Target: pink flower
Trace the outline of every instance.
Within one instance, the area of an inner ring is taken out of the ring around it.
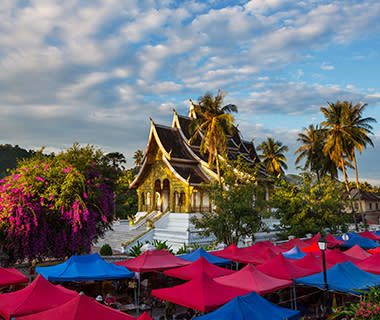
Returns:
[[[36,176],[36,180],[43,182],[44,180],[42,177]]]
[[[83,197],[87,199],[88,197],[87,193],[84,192],[83,195]]]

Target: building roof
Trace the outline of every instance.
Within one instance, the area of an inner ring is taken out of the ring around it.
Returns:
[[[139,173],[129,187],[137,187],[143,181],[155,159],[151,154],[156,153],[157,149],[161,150],[163,159],[168,168],[183,182],[190,185],[198,185],[202,183],[209,183],[211,177],[216,179],[217,175],[208,165],[209,153],[201,154],[200,149],[201,141],[202,137],[198,135],[191,145],[189,141],[191,137],[189,130],[189,126],[193,118],[179,115],[174,111],[172,127],[156,124],[151,120],[151,129],[148,143],[142,166]],[[236,130],[233,135],[227,136],[227,155],[230,160],[236,160],[240,154],[246,162],[254,164],[259,161],[253,143],[246,141],[241,138],[240,133]]]
[[[361,200],[372,201],[380,201],[380,197],[377,195],[373,193],[367,191],[356,189],[358,188],[354,188],[350,190],[351,198],[357,200],[359,200],[359,190],[360,192],[360,198]]]

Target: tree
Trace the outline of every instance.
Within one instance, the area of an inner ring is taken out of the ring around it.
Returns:
[[[236,105],[230,104],[222,107],[224,96],[226,93],[219,90],[217,95],[214,98],[211,93],[207,93],[202,97],[199,98],[198,104],[194,105],[195,112],[198,118],[191,122],[189,129],[192,135],[190,142],[191,143],[199,136],[202,138],[200,148],[201,153],[204,154],[208,153],[208,161],[209,165],[216,163],[217,173],[219,184],[221,180],[220,171],[219,155],[221,155],[226,151],[227,135],[231,133],[233,128],[234,118],[230,113],[238,111]]]
[[[144,155],[143,151],[139,149],[140,150],[136,150],[134,154],[133,158],[135,161],[134,160],[135,167],[140,168],[142,164],[142,161],[144,157]]]
[[[298,237],[302,237],[309,233],[317,233],[324,230],[335,233],[340,229],[344,229],[346,225],[351,219],[351,215],[344,210],[347,206],[347,201],[344,197],[344,187],[339,183],[327,176],[322,177],[319,183],[316,177],[309,173],[304,173],[301,178],[300,182],[296,184],[289,183],[282,179],[278,181],[276,190],[271,201],[273,208],[276,208],[274,215],[280,219],[282,225],[285,229],[284,233],[287,235],[294,235]]]
[[[355,153],[356,148],[360,154],[368,144],[374,148],[374,145],[368,134],[373,134],[372,129],[374,128],[369,124],[376,121],[374,118],[370,117],[363,118],[363,113],[365,108],[367,104],[362,105],[359,103],[354,106],[352,102],[344,102],[345,108],[347,108],[348,125],[353,132],[353,137],[358,144],[351,142],[348,146],[349,151],[348,157],[354,164],[356,183],[356,188],[360,189],[358,174],[358,168]]]
[[[328,103],[328,107],[320,107],[325,119],[321,124],[321,125],[326,135],[326,142],[323,149],[324,154],[329,156],[343,172],[344,179],[347,192],[349,192],[348,179],[347,180],[346,166],[349,163],[346,161],[347,155],[351,154],[351,148],[360,148],[360,143],[356,140],[357,136],[357,131],[353,130],[352,126],[349,125],[347,102],[342,102],[338,101],[335,103]]]
[[[266,170],[268,174],[272,175],[281,176],[287,168],[286,159],[284,152],[288,152],[289,150],[287,146],[282,144],[280,141],[274,141],[274,139],[268,136],[267,141],[263,141],[258,147],[257,150],[263,152],[259,156],[262,161],[261,165],[262,164]]]
[[[323,147],[325,143],[325,135],[318,125],[314,126],[312,123],[308,128],[303,128],[303,132],[298,135],[297,141],[303,145],[296,150],[295,154],[299,153],[299,154],[295,161],[296,165],[303,160],[305,160],[303,170],[309,170],[316,173],[319,180],[324,174],[329,174],[333,178],[337,178],[337,167],[335,163],[331,160],[329,156],[324,155],[323,151]]]
[[[217,241],[228,245],[233,243],[237,244],[239,240],[245,237],[250,237],[253,239],[254,235],[262,226],[260,214],[253,205],[253,197],[256,187],[254,179],[242,179],[242,177],[236,175],[234,171],[235,165],[231,165],[224,162],[222,163],[223,175],[223,185],[216,182],[207,187],[205,187],[208,191],[215,208],[211,213],[202,213],[200,218],[196,217],[192,217],[192,222],[198,230],[202,230],[200,234],[207,237],[212,234],[216,237]]]
[[[117,182],[116,191],[116,218],[126,219],[128,217],[133,217],[137,213],[138,209],[138,198],[137,193],[135,189],[130,189],[129,187],[130,183],[135,179],[136,173],[134,168],[127,170],[122,172]]]
[[[0,181],[0,243],[12,261],[19,261],[36,259],[40,260],[49,257],[61,258],[75,254],[89,253],[93,243],[109,229],[113,219],[113,197],[114,177],[113,168],[107,165],[102,151],[92,146],[81,147],[74,143],[73,147],[55,157],[49,157],[38,153],[33,158],[20,162],[17,169],[12,171],[12,175]]]

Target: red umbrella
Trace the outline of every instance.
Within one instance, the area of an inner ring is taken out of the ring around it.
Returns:
[[[231,300],[235,297],[245,295],[249,293],[248,291],[227,287],[216,282],[211,278],[203,273],[201,276],[193,279],[183,284],[174,287],[152,290],[152,295],[165,300],[184,306],[204,312],[208,312],[214,310],[220,306]]]
[[[362,260],[372,256],[372,254],[363,249],[358,245],[356,244],[355,246],[345,251],[344,250],[344,254],[354,258]]]
[[[190,264],[191,262],[182,259],[175,256],[165,249],[159,250],[149,250],[134,259],[115,262],[115,264],[127,267],[130,270],[137,272],[141,272],[162,271],[168,269],[184,266]]]
[[[251,257],[247,257],[245,263],[250,263],[255,265],[259,265],[264,263],[268,261],[277,256],[278,253],[276,253],[269,247],[264,247],[266,248],[262,249],[255,254]]]
[[[235,271],[219,267],[207,261],[204,257],[200,257],[199,259],[192,263],[186,266],[168,270],[164,271],[164,274],[186,280],[190,280],[194,278],[199,276],[204,273],[208,275],[209,277],[213,278],[231,274],[235,272]]]
[[[27,283],[29,282],[29,278],[24,275],[19,271],[14,268],[4,268],[0,267],[0,286],[5,286],[13,284],[23,283]]]
[[[374,254],[379,254],[380,252],[380,247],[378,247],[376,248],[367,250],[369,253]]]
[[[136,319],[138,320],[153,320],[147,312],[145,312]]]
[[[380,241],[380,236],[377,235],[367,230],[363,231],[365,232],[359,233],[360,236],[371,239],[371,240]]]
[[[85,295],[78,295],[65,303],[57,307],[41,312],[17,318],[20,320],[100,320],[104,319],[115,320],[135,320],[137,319],[122,312],[106,306],[99,303],[92,298],[88,297]]]
[[[25,288],[18,291],[1,295],[0,304],[0,316],[4,317],[7,320],[13,317],[17,317],[32,314],[56,307],[64,303],[78,295],[78,293],[60,286],[56,286],[47,281],[43,276],[39,275],[30,285]]]
[[[368,272],[376,274],[380,274],[380,255],[375,254],[359,262],[355,263],[356,266],[365,271]]]
[[[261,265],[257,266],[258,270],[270,276],[277,278],[289,280],[306,276],[313,274],[314,272],[313,270],[309,270],[295,265],[287,259],[281,254],[267,262]]]
[[[262,295],[288,287],[292,285],[294,281],[275,278],[270,276],[258,270],[257,270],[253,265],[249,264],[239,271],[233,274],[226,276],[213,279],[217,282],[226,286],[245,290],[250,291],[254,291]]]

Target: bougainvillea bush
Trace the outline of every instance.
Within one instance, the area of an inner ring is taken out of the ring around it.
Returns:
[[[108,229],[113,219],[113,203],[112,180],[103,174],[105,172],[97,160],[89,161],[79,166],[77,160],[70,162],[66,154],[50,157],[39,154],[34,158],[21,162],[16,170],[8,177],[0,181],[0,243],[9,256],[11,261],[17,261],[37,259],[41,260],[47,257],[61,258],[75,254],[88,253],[94,241]],[[75,153],[80,154],[81,150],[77,148]],[[74,149],[70,150],[72,156]],[[91,147],[89,154],[91,157]]]

